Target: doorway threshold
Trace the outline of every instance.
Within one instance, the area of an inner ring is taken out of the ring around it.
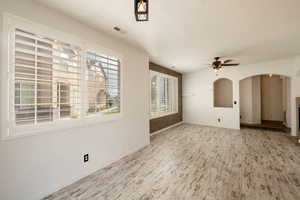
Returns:
[[[291,131],[291,129],[287,127],[282,123],[284,122],[278,121],[273,121],[263,120],[261,124],[255,124],[241,123],[241,128],[248,128],[259,129],[266,130],[277,131],[286,133],[290,133]]]

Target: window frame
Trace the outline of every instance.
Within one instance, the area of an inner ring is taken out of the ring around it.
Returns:
[[[120,79],[119,82],[120,86],[119,90],[120,94],[120,113],[114,114],[115,115],[122,115],[124,110],[123,107],[124,107],[123,100],[124,99],[123,96],[124,95],[123,90],[124,83],[123,81],[124,79],[122,71],[122,56],[115,56],[113,57],[118,57],[120,65],[120,71],[119,69],[120,76],[119,74]],[[105,52],[105,50],[97,45],[89,45],[89,48],[85,48],[84,52],[85,56],[87,52],[92,52],[96,53],[101,52],[101,53]],[[92,118],[95,116],[101,116],[108,117],[109,119],[109,115],[106,115],[100,112],[99,113],[95,113],[91,115],[86,115],[85,118]],[[85,85],[88,81],[83,81]],[[115,55],[113,54],[105,54],[108,55]],[[84,97],[85,102],[86,101],[86,97]],[[83,106],[83,110],[85,107],[86,106]],[[85,58],[84,61],[85,62],[86,62]],[[86,70],[86,66],[85,64],[85,68]],[[86,88],[86,86],[83,87]]]
[[[179,85],[179,81],[178,77],[169,75],[164,73],[159,72],[151,70],[150,69],[150,74],[149,72],[150,78],[150,120],[168,116],[176,114],[180,113],[179,112],[179,95],[178,91]],[[171,79],[176,80],[177,85],[176,86],[176,93],[175,93],[173,98],[174,98],[176,102],[175,106],[173,102],[172,103],[172,107],[176,107],[175,111],[163,112],[160,111],[159,113],[152,114],[152,104],[151,91],[152,77],[156,75],[157,75],[160,77],[167,78]]]
[[[88,40],[81,39],[71,34],[57,30],[51,26],[50,27],[30,21],[21,17],[16,16],[9,13],[3,13],[3,20],[2,51],[1,55],[2,59],[1,78],[1,96],[7,98],[2,98],[1,105],[1,126],[1,140],[6,140],[18,138],[31,135],[35,135],[45,133],[50,133],[77,127],[84,127],[114,120],[118,120],[122,118],[124,114],[123,91],[124,84],[123,61],[123,55],[110,49],[104,47],[97,41]],[[15,68],[13,64],[14,55],[12,45],[14,41],[14,32],[16,28],[26,30],[38,35],[42,35],[62,41],[82,48],[82,62],[81,64],[82,68],[80,92],[81,100],[81,107],[80,118],[76,119],[51,121],[42,123],[23,125],[16,125],[14,119],[14,112],[15,81],[13,81],[14,70]],[[88,51],[99,53],[118,58],[120,63],[120,81],[120,112],[110,115],[105,115],[101,113],[97,113],[89,116],[84,114],[84,108],[85,108],[83,99],[86,99],[86,95],[83,94],[85,90],[86,83],[84,70],[86,70],[85,56]]]

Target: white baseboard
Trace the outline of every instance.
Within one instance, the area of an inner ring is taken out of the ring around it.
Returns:
[[[183,124],[183,120],[182,122],[177,123],[173,125],[167,127],[157,131],[150,134],[150,138],[151,137],[155,135],[159,134],[167,130],[180,125]]]

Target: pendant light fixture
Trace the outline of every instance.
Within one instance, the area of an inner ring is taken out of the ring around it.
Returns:
[[[150,0],[135,0],[135,11],[136,21],[148,21],[149,19],[149,5],[148,1]]]

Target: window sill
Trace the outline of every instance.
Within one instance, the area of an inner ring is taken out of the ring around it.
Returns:
[[[169,112],[167,113],[163,113],[155,115],[151,115],[150,120],[159,118],[166,117],[171,115],[178,114],[178,112]]]
[[[86,117],[81,119],[66,120],[62,120],[54,122],[42,123],[35,125],[25,125],[12,127],[7,130],[12,133],[5,136],[4,134],[1,139],[1,140],[5,141],[6,140],[11,140],[31,136],[47,134],[55,133],[63,131],[67,132],[68,131],[74,130],[76,128],[83,128],[93,126],[98,124],[101,123],[109,122],[119,120],[123,118],[123,113],[118,113],[120,114],[114,114],[110,116],[105,115],[101,114],[89,116]]]

